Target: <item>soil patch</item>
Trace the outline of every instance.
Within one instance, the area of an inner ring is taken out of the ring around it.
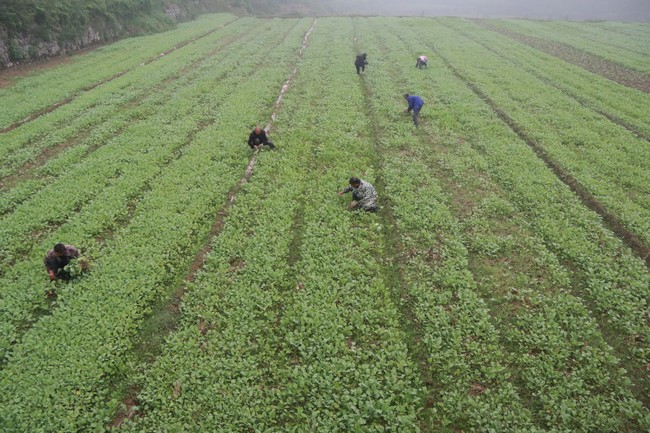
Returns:
[[[122,402],[123,407],[116,415],[114,419],[110,425],[110,427],[118,427],[127,420],[132,419],[140,415],[138,408],[139,404],[140,404],[136,397],[138,390],[136,389],[131,389],[128,396],[123,399]]]

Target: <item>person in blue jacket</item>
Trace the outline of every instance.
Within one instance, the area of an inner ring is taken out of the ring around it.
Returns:
[[[403,96],[408,101],[408,107],[404,111],[404,113],[408,113],[413,112],[412,116],[414,124],[417,127],[419,123],[418,120],[419,113],[424,103],[421,97],[416,95],[410,95],[406,92]]]

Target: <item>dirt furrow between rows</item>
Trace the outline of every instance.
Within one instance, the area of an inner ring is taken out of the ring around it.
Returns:
[[[229,209],[235,201],[237,195],[252,176],[254,168],[257,162],[258,152],[256,151],[252,155],[241,179],[228,193],[226,202],[221,210],[216,213],[218,215],[208,236],[209,241],[206,244],[203,249],[198,252],[187,276],[185,280],[189,282],[193,281],[198,271],[200,270],[207,255],[210,251],[210,246],[212,239],[220,233]],[[298,71],[298,66],[297,64],[283,86],[274,104],[271,116],[271,120],[266,124],[264,129],[268,132],[272,127],[275,120],[285,94],[287,93]],[[299,52],[297,63],[302,57],[308,42],[308,38],[317,23],[316,19],[305,35],[303,40],[303,44]]]

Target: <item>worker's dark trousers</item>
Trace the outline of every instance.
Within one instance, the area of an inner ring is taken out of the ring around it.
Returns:
[[[419,113],[421,109],[422,108],[416,108],[418,109],[413,109],[413,114],[412,116],[414,124],[417,127],[419,124]]]
[[[367,212],[375,212],[379,210],[379,208],[375,206],[371,207],[365,208],[356,208],[358,209],[362,209]],[[359,201],[361,200],[361,197],[357,195],[357,193],[353,191],[352,196],[353,200],[358,202]]]
[[[360,71],[365,71],[365,65],[361,65],[355,64],[356,68],[357,74],[360,74]]]

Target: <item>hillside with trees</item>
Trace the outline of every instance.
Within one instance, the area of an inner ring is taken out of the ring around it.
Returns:
[[[220,0],[133,0],[5,0],[0,3],[0,68],[71,52],[100,43],[118,39],[125,36],[156,32],[173,28],[176,22],[189,20],[201,13],[228,9],[227,1]]]

